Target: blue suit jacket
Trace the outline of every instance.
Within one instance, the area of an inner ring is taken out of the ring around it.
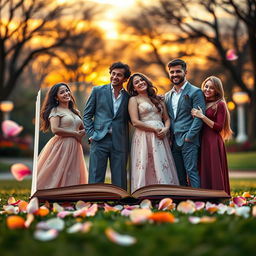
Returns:
[[[128,125],[129,118],[128,109],[129,94],[124,90],[122,92],[122,100],[116,114],[114,115],[112,95],[111,84],[106,85],[94,87],[89,97],[85,107],[84,116],[84,124],[87,136],[95,141],[99,141],[104,138],[109,131],[110,127],[112,127],[112,139],[115,149],[121,152],[128,152],[128,144],[129,140]]]
[[[188,82],[181,94],[179,99],[176,117],[174,115],[172,105],[172,90],[165,94],[165,99],[166,103],[168,112],[171,120],[171,132],[175,137],[176,142],[178,146],[182,146],[186,137],[193,143],[199,146],[200,144],[199,140],[199,136],[200,130],[202,126],[202,122],[201,119],[192,117],[191,112],[192,108],[198,108],[199,105],[205,113],[205,102],[204,98],[203,93],[199,88],[193,85]]]

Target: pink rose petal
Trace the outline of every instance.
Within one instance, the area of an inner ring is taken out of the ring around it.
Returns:
[[[87,216],[95,216],[96,212],[97,214],[98,209],[98,205],[97,204],[93,204],[87,211]]]
[[[59,212],[57,215],[57,217],[61,218],[65,218],[66,216],[74,214],[70,211],[61,211],[63,212]]]
[[[139,224],[143,223],[147,221],[149,216],[151,216],[152,212],[150,209],[136,209],[132,210],[129,216],[131,221],[135,224]]]
[[[252,208],[252,216],[256,217],[256,206],[255,204]]]
[[[13,164],[11,167],[11,172],[13,176],[14,176],[16,180],[21,181],[27,176],[32,174],[31,170],[27,166],[21,163],[16,163],[18,164]]]
[[[236,53],[234,49],[229,49],[226,53],[226,59],[230,61],[232,61],[238,59],[238,55],[237,57]]]
[[[77,202],[75,206],[76,209],[78,210],[84,208],[88,208],[92,205],[91,204],[87,202],[86,204],[85,202],[80,200],[80,201]]]
[[[134,237],[127,235],[122,235],[118,233],[111,228],[107,228],[105,231],[105,233],[109,240],[113,242],[114,243],[124,246],[130,246],[136,243],[136,239]]]
[[[237,197],[233,198],[233,201],[235,205],[239,206],[239,207],[247,204],[246,198],[244,197],[238,196],[240,197]]]
[[[195,207],[197,211],[199,211],[203,209],[204,209],[205,205],[205,202],[198,201],[196,202],[195,203]]]
[[[18,125],[16,122],[10,120],[6,120],[2,122],[2,130],[4,135],[8,137],[15,136],[19,134],[23,129],[23,127]]]
[[[64,207],[60,206],[59,204],[55,202],[54,204],[53,202],[53,212],[57,213],[60,212],[64,211]]]
[[[189,200],[185,201],[180,202],[178,206],[177,205],[177,210],[180,212],[187,214],[189,214],[194,213],[196,209],[195,207],[195,203],[193,201]]]
[[[173,200],[171,198],[165,198],[161,200],[158,207],[158,210],[168,210],[171,206],[172,208]]]

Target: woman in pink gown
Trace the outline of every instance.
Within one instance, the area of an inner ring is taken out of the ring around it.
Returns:
[[[206,101],[206,111],[205,116],[200,109],[192,109],[192,115],[201,119],[204,123],[202,131],[201,144],[201,151],[199,161],[199,170],[202,188],[210,189],[223,190],[230,194],[230,190],[228,170],[227,160],[224,140],[228,139],[232,135],[232,131],[230,127],[230,117],[224,96],[224,92],[222,83],[220,79],[214,76],[209,76],[202,84],[202,88]]]
[[[164,102],[161,97],[156,95],[156,90],[153,86],[151,81],[144,75],[139,73],[135,73],[130,78],[128,82],[128,91],[132,97],[130,98],[128,107],[131,120],[135,130],[132,140],[131,153],[131,191],[133,192],[139,188],[147,185],[156,184],[164,184],[179,185],[176,169],[170,147],[170,143],[167,136],[170,126],[170,120]]]
[[[37,184],[37,189],[46,189],[87,183],[87,171],[81,144],[81,140],[85,133],[82,121],[78,111],[75,106],[75,102],[69,87],[64,83],[57,83],[48,92],[42,106],[41,115],[41,130],[45,132],[50,128],[55,135],[54,137],[50,139],[41,152],[38,161]]]

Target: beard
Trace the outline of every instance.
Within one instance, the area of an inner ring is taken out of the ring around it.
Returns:
[[[171,79],[171,81],[174,85],[178,85],[184,82],[185,78],[184,75],[183,77],[179,77],[181,78],[176,82],[174,82],[174,79]]]

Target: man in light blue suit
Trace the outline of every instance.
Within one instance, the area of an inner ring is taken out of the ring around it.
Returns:
[[[128,156],[129,135],[128,130],[129,115],[128,112],[128,104],[129,96],[123,87],[123,83],[127,81],[131,73],[128,65],[120,62],[116,62],[111,65],[109,69],[110,73],[110,84],[94,87],[89,97],[85,107],[84,116],[84,125],[90,144],[89,177],[89,183],[104,183],[108,159],[110,160],[110,164],[112,184],[127,189],[127,175],[126,168]]]
[[[198,118],[193,118],[191,114],[191,109],[200,107],[205,112],[205,102],[203,94],[201,90],[188,82],[186,79],[187,69],[186,63],[180,59],[175,59],[168,63],[169,76],[172,83],[173,87],[170,91],[166,93],[165,98],[168,111],[171,121],[172,147],[173,158],[175,162],[180,183],[183,186],[188,186],[188,180],[192,187],[199,188],[200,186],[200,180],[197,167],[198,157],[198,152],[200,144],[199,139],[199,135],[202,125],[202,121]]]

